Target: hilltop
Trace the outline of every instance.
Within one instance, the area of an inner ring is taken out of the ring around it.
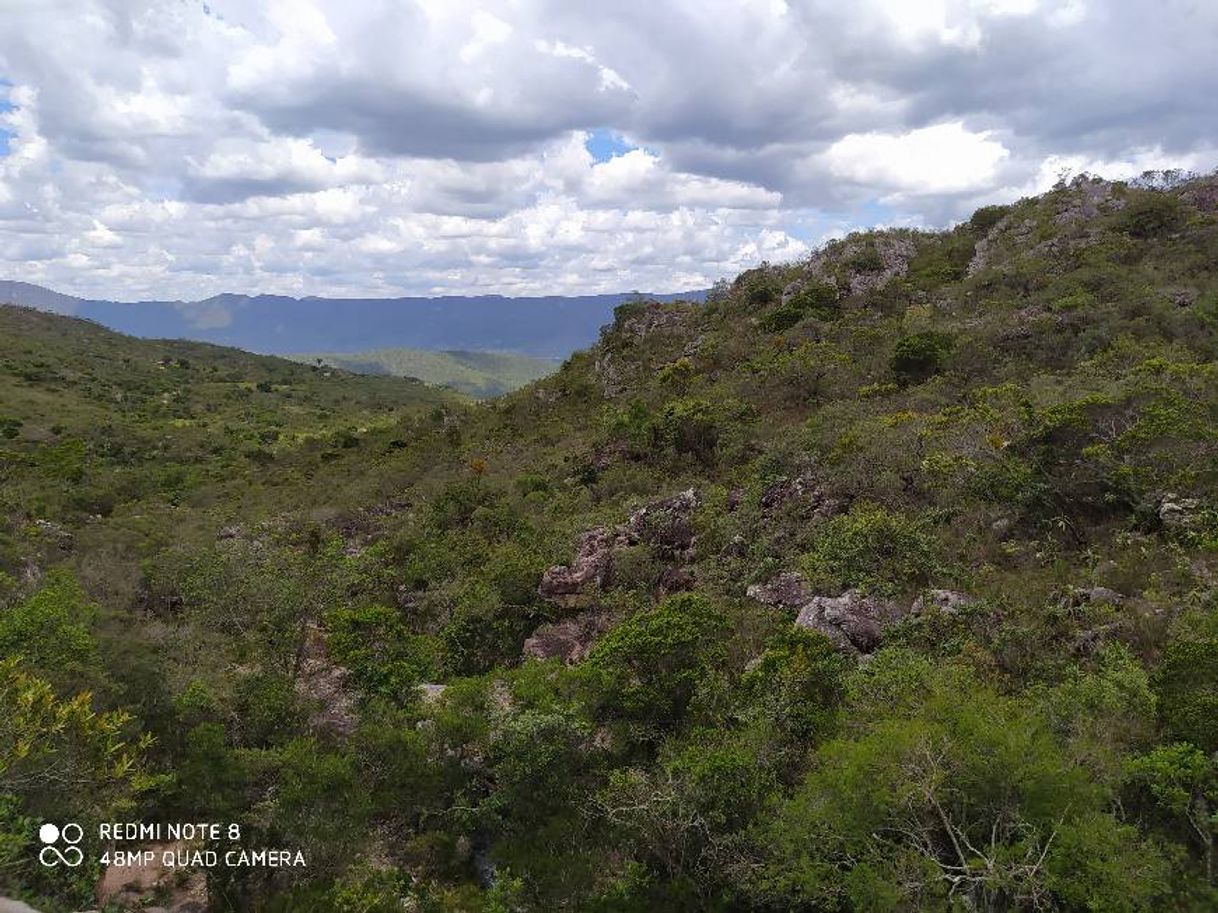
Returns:
[[[1082,178],[1009,206],[986,207],[948,232],[857,232],[794,264],[764,264],[714,289],[705,302],[626,301],[592,347],[517,392],[480,404],[389,377],[360,377],[203,348],[179,355],[157,346],[100,362],[92,352],[145,345],[59,318],[6,309],[3,336],[6,499],[0,566],[8,572],[0,649],[23,657],[9,689],[46,682],[62,700],[87,687],[97,709],[133,714],[107,729],[29,736],[74,747],[72,802],[41,787],[54,763],[34,753],[4,782],[21,814],[94,820],[125,807],[151,819],[234,820],[252,842],[303,848],[307,871],[213,875],[206,887],[217,909],[648,910],[1213,910],[1218,725],[1218,180],[1122,183]],[[4,872],[28,897],[69,905],[80,897],[19,862]],[[122,436],[95,431],[131,388],[142,390]],[[121,772],[89,760],[108,738],[133,759]],[[184,452],[174,430],[181,421],[208,425]],[[48,428],[61,401],[71,424]]]

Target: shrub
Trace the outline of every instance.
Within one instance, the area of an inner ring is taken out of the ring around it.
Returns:
[[[952,338],[946,334],[930,331],[903,336],[897,343],[890,361],[890,367],[900,382],[907,384],[922,382],[941,371],[945,361],[952,348]]]
[[[677,454],[693,456],[703,462],[709,462],[713,457],[720,433],[719,418],[715,406],[704,400],[687,400],[674,401],[666,407],[660,419],[660,433],[662,441],[674,449]]]
[[[834,518],[817,534],[812,551],[803,559],[804,569],[816,582],[836,588],[859,587],[880,592],[891,592],[914,585],[925,584],[939,563],[936,539],[924,521],[889,511],[877,504],[863,503],[856,506],[847,514]]]
[[[809,317],[830,321],[840,313],[836,287],[832,284],[815,281],[809,281],[788,298],[786,302],[763,316],[760,321],[760,327],[768,332],[782,332]]]
[[[1184,219],[1183,207],[1179,199],[1166,193],[1145,193],[1132,197],[1122,211],[1119,224],[1122,230],[1133,237],[1141,239],[1150,239],[1162,236],[1178,229],[1182,226]]]
[[[584,673],[594,692],[594,702],[605,714],[670,725],[682,716],[698,681],[724,657],[723,639],[727,631],[726,619],[721,611],[704,596],[685,593],[670,597],[657,607],[641,612],[618,625],[597,643],[585,664]]]
[[[982,207],[975,211],[969,221],[970,228],[981,234],[986,234],[1003,218],[1010,212],[1011,207],[1002,205],[991,205]]]
[[[414,686],[434,669],[434,648],[430,639],[410,632],[398,612],[385,606],[374,605],[359,607],[342,607],[331,613],[327,619],[329,653],[335,661],[350,669],[360,687],[367,693],[379,695],[398,701],[405,701],[411,696]]]
[[[1160,713],[1168,732],[1175,738],[1193,743],[1208,754],[1218,751],[1218,635],[1214,631],[1215,623],[1211,622],[1209,631],[1182,632],[1170,640],[1163,652],[1163,658],[1154,678]]]

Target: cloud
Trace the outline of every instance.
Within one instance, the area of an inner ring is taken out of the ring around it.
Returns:
[[[882,191],[886,189],[909,195],[938,195],[980,190],[990,185],[1000,164],[1009,157],[1009,151],[987,132],[972,133],[957,121],[910,131],[902,134],[870,133],[851,133],[832,144],[823,155],[823,163],[834,177]]]
[[[828,235],[872,223],[942,226],[978,205],[1044,189],[1065,169],[1127,177],[1149,167],[1213,168],[1218,154],[1211,127],[1218,119],[1218,7],[1189,0],[891,0],[612,0],[596,5],[554,0],[404,0],[394,3],[311,0],[8,0],[0,42],[0,274],[89,296],[198,299],[222,291],[306,294],[393,294],[477,291],[536,293],[698,287],[761,260],[795,257]]]

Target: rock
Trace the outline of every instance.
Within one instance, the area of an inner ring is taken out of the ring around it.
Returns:
[[[1172,493],[1166,493],[1161,496],[1158,506],[1158,516],[1164,527],[1173,530],[1188,529],[1194,526],[1197,520],[1196,514],[1201,502],[1194,498],[1184,498]]]
[[[348,670],[332,662],[329,658],[323,630],[315,625],[311,625],[306,629],[297,664],[294,686],[298,695],[315,704],[316,708],[310,715],[310,725],[317,730],[343,736],[349,736],[355,729],[357,715],[355,702],[347,690]]]
[[[991,524],[991,530],[998,539],[1005,539],[1011,532],[1014,526],[1014,521],[1008,517],[1000,517]]]
[[[615,397],[625,389],[626,383],[626,369],[621,359],[612,353],[599,349],[594,364],[594,372],[606,397]]]
[[[911,607],[911,614],[918,615],[934,609],[941,613],[951,615],[957,614],[959,610],[973,604],[977,601],[974,597],[962,592],[943,589],[932,589],[923,594],[918,596]]]
[[[851,590],[838,597],[814,596],[800,611],[795,623],[799,627],[818,630],[825,634],[839,647],[865,654],[873,652],[881,642],[883,628],[900,617],[901,613],[895,604]]]
[[[645,339],[659,329],[679,326],[690,309],[686,308],[675,308],[671,305],[652,300],[645,302],[639,311],[630,315],[615,325],[614,329],[621,334],[641,339]]]
[[[1062,225],[1077,222],[1088,222],[1098,217],[1112,198],[1114,184],[1101,178],[1087,175],[1078,175],[1070,183],[1071,192],[1064,200],[1055,218],[1055,222]]]
[[[668,566],[661,571],[657,583],[657,595],[659,599],[675,593],[691,591],[695,587],[696,579],[693,571],[685,567]]]
[[[1176,307],[1184,308],[1192,306],[1197,301],[1197,292],[1192,289],[1175,289],[1170,292],[1170,296],[1173,303]]]
[[[766,584],[755,584],[747,588],[746,595],[764,605],[776,608],[800,609],[814,597],[806,578],[797,572],[783,572]]]
[[[71,532],[55,522],[43,519],[36,519],[33,525],[41,536],[62,551],[69,551],[73,546],[74,538]]]
[[[1100,586],[1095,586],[1086,591],[1088,601],[1093,603],[1115,605],[1121,605],[1127,600],[1126,596],[1106,587]]]
[[[153,852],[150,860],[146,865],[142,860],[126,865],[111,865],[106,868],[95,887],[95,896],[101,906],[108,909],[114,906],[124,909],[151,911],[159,907],[148,905],[154,898],[163,905],[158,908],[174,913],[200,913],[208,908],[208,893],[206,876],[204,872],[184,870],[163,864],[163,854],[189,851],[198,847],[179,842],[149,845],[141,848]]]
[[[747,555],[748,549],[746,539],[741,535],[736,533],[723,548],[720,552],[720,557],[729,558],[742,558]]]
[[[575,558],[570,565],[551,567],[544,572],[538,590],[539,597],[560,605],[571,605],[576,603],[578,597],[592,586],[600,587],[605,583],[611,570],[613,549],[618,539],[617,533],[604,527],[595,527],[581,534],[577,542]]]
[[[811,473],[803,473],[794,478],[783,477],[769,484],[762,493],[760,504],[763,515],[770,516],[778,510],[788,505],[797,504],[804,510],[815,516],[831,516],[841,511],[842,503],[828,496]]]
[[[579,662],[587,656],[595,640],[611,626],[612,621],[606,613],[598,611],[588,611],[561,621],[540,625],[525,642],[523,648],[523,657],[539,659],[559,658],[567,665]]]
[[[664,558],[684,564],[693,560],[696,542],[691,516],[701,503],[698,492],[691,488],[672,497],[649,503],[633,512],[625,523],[614,528],[595,527],[582,533],[577,540],[575,556],[571,564],[550,567],[544,572],[537,593],[549,602],[568,608],[586,604],[586,597],[594,590],[606,586],[611,576],[614,552],[643,542]]]
[[[747,591],[748,596],[769,607],[799,610],[795,625],[821,631],[839,648],[858,653],[869,653],[875,650],[881,641],[883,628],[899,619],[904,613],[895,603],[851,590],[839,596],[813,595],[806,579],[797,572],[785,572],[767,583],[750,586]]]
[[[35,909],[20,901],[4,897],[0,897],[0,913],[39,913]]]
[[[916,255],[916,248],[911,238],[888,235],[879,235],[865,241],[846,241],[830,245],[812,257],[808,262],[807,270],[808,276],[816,281],[839,285],[837,274],[842,266],[846,266],[845,283],[850,294],[859,295],[880,289],[893,279],[907,274],[909,261]],[[851,267],[851,260],[873,248],[878,256],[873,268],[860,269]]]
[[[1074,640],[1071,646],[1074,653],[1078,655],[1088,655],[1095,652],[1101,645],[1110,640],[1120,633],[1121,626],[1117,623],[1111,623],[1081,632]]]
[[[441,699],[447,688],[445,684],[431,683],[421,683],[416,688],[421,703],[426,704],[433,704],[437,702]]]
[[[628,521],[618,532],[632,543],[644,542],[667,556],[689,560],[692,556],[695,539],[692,523],[692,514],[700,505],[700,497],[695,489],[691,488],[673,497],[648,504],[632,513]]]
[[[1180,195],[1183,199],[1202,212],[1218,212],[1218,178],[1211,177],[1205,180],[1192,183],[1190,187]]]

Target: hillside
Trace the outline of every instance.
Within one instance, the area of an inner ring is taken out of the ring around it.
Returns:
[[[65,884],[28,862],[26,819],[236,821],[247,844],[301,848],[307,869],[213,871],[205,884],[214,909],[539,911],[1212,910],[1218,902],[1214,848],[1218,777],[1218,179],[1134,186],[1084,178],[1008,207],[987,207],[949,232],[874,231],[835,241],[803,262],[755,268],[700,303],[627,302],[593,347],[522,390],[479,405],[388,377],[356,377],[212,349],[133,342],[63,318],[2,311],[6,427],[0,642],[7,695],[91,691],[95,709],[131,714],[49,728],[27,713],[9,725],[0,785],[9,791],[1,885],[58,910],[93,901],[87,879]]]
[[[82,320],[0,305],[0,457],[4,481],[0,507],[19,533],[22,523],[33,520],[78,523],[138,509],[187,509],[201,502],[238,497],[252,500],[257,487],[283,488],[311,478],[373,428],[394,428],[408,418],[459,403],[458,397],[415,381],[357,375],[200,343],[134,340]],[[22,548],[14,539],[0,535],[0,547],[9,558]]]
[[[360,353],[311,353],[287,355],[290,359],[308,364],[326,364],[357,373],[382,374],[419,379],[429,384],[448,387],[479,399],[494,397],[515,390],[556,370],[557,362],[506,353],[459,351],[442,351],[434,352],[405,348],[382,348]]]

